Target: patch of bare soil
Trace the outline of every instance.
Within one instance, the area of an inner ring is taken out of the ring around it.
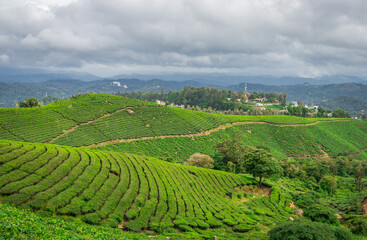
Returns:
[[[367,196],[363,201],[362,203],[363,215],[367,215]]]

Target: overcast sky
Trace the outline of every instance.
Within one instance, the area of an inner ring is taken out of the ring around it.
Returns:
[[[11,67],[22,67],[73,70],[89,72],[101,76],[111,76],[116,74],[166,72],[196,72],[211,73],[216,72],[237,74],[315,77],[325,75],[344,74],[367,77],[367,0],[361,0],[33,0],[29,1],[13,0],[0,0],[0,65]]]

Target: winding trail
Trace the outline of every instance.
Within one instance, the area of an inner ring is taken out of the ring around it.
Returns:
[[[244,122],[239,122],[227,123],[223,125],[221,125],[215,128],[197,133],[192,134],[180,135],[165,135],[149,137],[134,138],[128,139],[116,139],[103,142],[97,144],[93,144],[88,146],[83,146],[80,148],[91,148],[95,147],[124,142],[130,142],[142,140],[159,139],[171,138],[182,137],[193,137],[200,136],[209,135],[213,132],[221,130],[225,130],[227,128],[234,126],[244,125],[251,124],[266,124],[273,125],[281,127],[287,127],[291,126],[293,127],[302,126],[306,126],[315,125],[321,122],[326,122],[324,121],[316,121],[311,123],[297,124],[280,124],[268,122],[260,121],[242,121]],[[347,121],[345,120],[332,120],[335,121]]]
[[[111,113],[108,113],[101,116],[95,119],[91,120],[87,122],[78,124],[71,128],[65,131],[61,134],[50,140],[44,143],[51,143],[58,139],[59,138],[73,131],[78,127],[80,126],[89,124],[106,117],[121,111],[126,110],[132,107],[127,107],[125,108],[119,109]]]

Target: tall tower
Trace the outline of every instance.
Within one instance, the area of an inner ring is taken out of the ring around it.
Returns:
[[[249,102],[248,101],[250,95],[247,91],[247,83],[245,83],[244,99],[245,102]]]

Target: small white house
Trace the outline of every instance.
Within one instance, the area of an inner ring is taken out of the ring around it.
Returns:
[[[256,106],[260,107],[264,105],[265,104],[260,103],[256,103]]]
[[[156,103],[160,105],[166,105],[166,102],[160,100],[156,100]]]
[[[117,81],[113,81],[113,83],[112,84],[116,86],[121,87],[121,83]]]

